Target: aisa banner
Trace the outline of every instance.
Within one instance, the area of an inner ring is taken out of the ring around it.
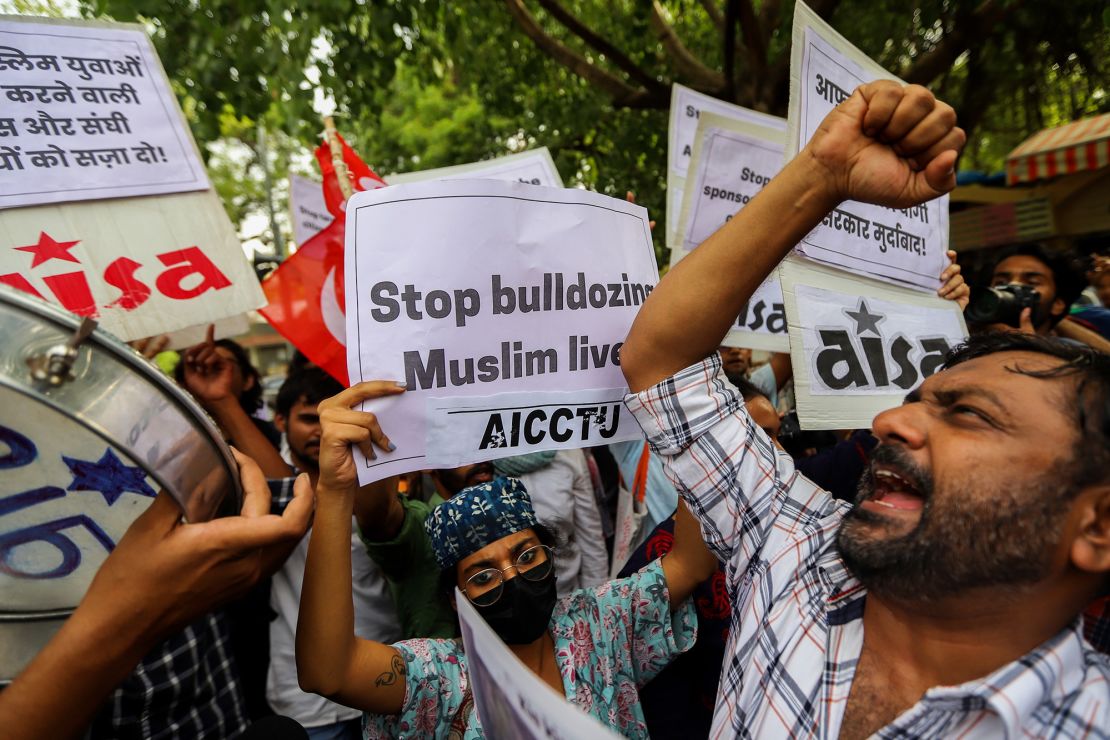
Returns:
[[[397,450],[359,463],[363,483],[420,468],[450,467],[532,451],[589,446],[639,437],[640,429],[621,404],[627,389],[620,366],[620,349],[635,316],[658,279],[646,209],[589,191],[482,180],[454,180],[394,186],[353,196],[347,207],[346,277],[348,370],[351,383],[379,379],[405,383],[405,395],[368,402]]]

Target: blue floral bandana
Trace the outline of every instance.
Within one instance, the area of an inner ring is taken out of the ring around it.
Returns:
[[[499,476],[490,482],[466,488],[434,509],[425,520],[424,526],[436,560],[441,569],[451,568],[462,559],[501,538],[535,526],[537,522],[529,496],[523,484],[518,479]]]

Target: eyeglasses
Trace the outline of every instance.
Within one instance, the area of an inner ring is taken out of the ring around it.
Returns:
[[[520,553],[512,565],[505,569],[488,568],[478,572],[467,579],[464,590],[468,599],[476,606],[489,606],[497,602],[503,593],[504,572],[511,568],[516,570],[519,576],[531,582],[542,581],[551,574],[554,562],[552,549],[542,544],[527,549]]]

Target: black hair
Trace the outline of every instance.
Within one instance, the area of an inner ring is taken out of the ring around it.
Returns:
[[[214,341],[215,346],[224,348],[231,352],[242,373],[244,384],[244,390],[238,398],[240,405],[248,415],[252,415],[261,408],[263,392],[260,373],[251,362],[249,356],[243,347],[233,340],[224,338]],[[174,369],[174,376],[180,386],[185,387],[184,381],[185,363],[182,359]]]
[[[1073,265],[1071,260],[1065,255],[1054,253],[1039,243],[1032,243],[1015,246],[1004,250],[994,264],[992,271],[1003,261],[1012,257],[1025,256],[1034,258],[1046,265],[1052,273],[1055,285],[1056,297],[1061,299],[1065,305],[1064,317],[1071,305],[1080,295],[1087,284],[1084,275]]]
[[[288,369],[288,375],[292,375],[315,365],[300,349],[294,351],[293,357],[290,361]]]
[[[288,417],[293,406],[299,401],[309,405],[314,405],[341,392],[345,388],[341,383],[319,367],[311,366],[289,375],[280,388],[275,401],[275,413],[284,417]]]
[[[445,600],[448,609],[452,611],[451,606],[454,590],[457,585],[457,564],[440,571],[438,588],[441,598]],[[557,550],[557,539],[552,531],[544,525],[538,523],[532,528],[541,544]]]
[[[1043,336],[1016,332],[990,332],[974,335],[950,351],[945,360],[945,368],[951,368],[970,360],[1003,352],[1031,352],[1059,359],[1063,364],[1043,370],[1029,370],[1016,365],[1005,368],[1010,372],[1040,379],[1076,378],[1072,410],[1080,437],[1075,447],[1073,485],[1078,488],[1110,480],[1110,356],[1085,345]]]

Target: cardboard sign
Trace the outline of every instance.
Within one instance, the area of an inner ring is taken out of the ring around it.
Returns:
[[[103,328],[128,341],[236,316],[265,303],[259,284],[219,199],[213,191],[0,210],[0,282],[60,305],[75,314],[97,318]]]
[[[854,202],[843,203],[798,244],[797,252],[806,257],[850,271],[928,292],[939,288],[937,277],[947,264],[948,232],[948,196],[909,209],[894,209]],[[795,8],[791,62],[791,90],[788,121],[787,158],[791,158],[805,146],[829,111],[848,98],[857,86],[879,79],[896,79],[875,62],[867,58],[800,1]]]
[[[626,386],[619,364],[620,349],[637,312],[658,279],[645,208],[584,190],[541,187],[488,180],[452,180],[397,186],[357,194],[349,201],[345,258],[347,309],[348,369],[351,383],[374,379],[404,381],[408,393],[368,403],[398,449],[371,461],[359,459],[362,482],[422,468],[454,466],[531,451],[574,448],[639,437],[639,428],[622,407]]]
[[[877,413],[901,404],[905,395],[941,367],[946,352],[968,336],[963,317],[957,303],[875,281],[860,281],[836,270],[789,256],[779,267],[788,320],[798,415],[804,429],[845,429],[868,428]]]
[[[391,175],[385,178],[390,185],[437,180],[462,179],[492,179],[551,187],[563,187],[563,182],[546,146],[521,153],[473,163]]]
[[[696,130],[701,112],[710,112],[734,121],[742,121],[766,128],[785,130],[785,122],[780,118],[761,113],[703,94],[675,83],[672,87],[672,93],[668,133],[668,165],[666,218],[667,224],[666,245],[672,248],[679,243],[679,235],[676,224],[681,206],[685,182],[693,153]]]
[[[321,183],[312,179],[294,174],[290,176],[290,210],[294,239],[298,246],[302,245],[329,225],[333,218],[327,207],[324,197]]]
[[[206,173],[150,41],[141,26],[63,22],[7,17],[0,21],[0,208],[74,201],[202,190],[210,188]]]
[[[75,314],[97,318],[103,328],[129,341],[240,315],[265,303],[258,282],[220,201],[209,186],[193,142],[145,33],[139,25],[4,18],[0,25],[0,161],[0,218],[0,282],[61,305]]]
[[[465,596],[456,589],[455,596],[466,656],[470,686],[485,737],[524,740],[571,740],[589,738],[616,740],[619,736],[591,716],[567,701],[525,666],[519,660],[476,611]]]
[[[704,112],[700,116],[694,141],[694,151],[685,186],[683,204],[677,226],[682,243],[671,252],[672,266],[714,233],[744,207],[781,168],[785,132]],[[740,314],[722,345],[782,352],[790,350],[782,294],[775,272],[764,281]]]

